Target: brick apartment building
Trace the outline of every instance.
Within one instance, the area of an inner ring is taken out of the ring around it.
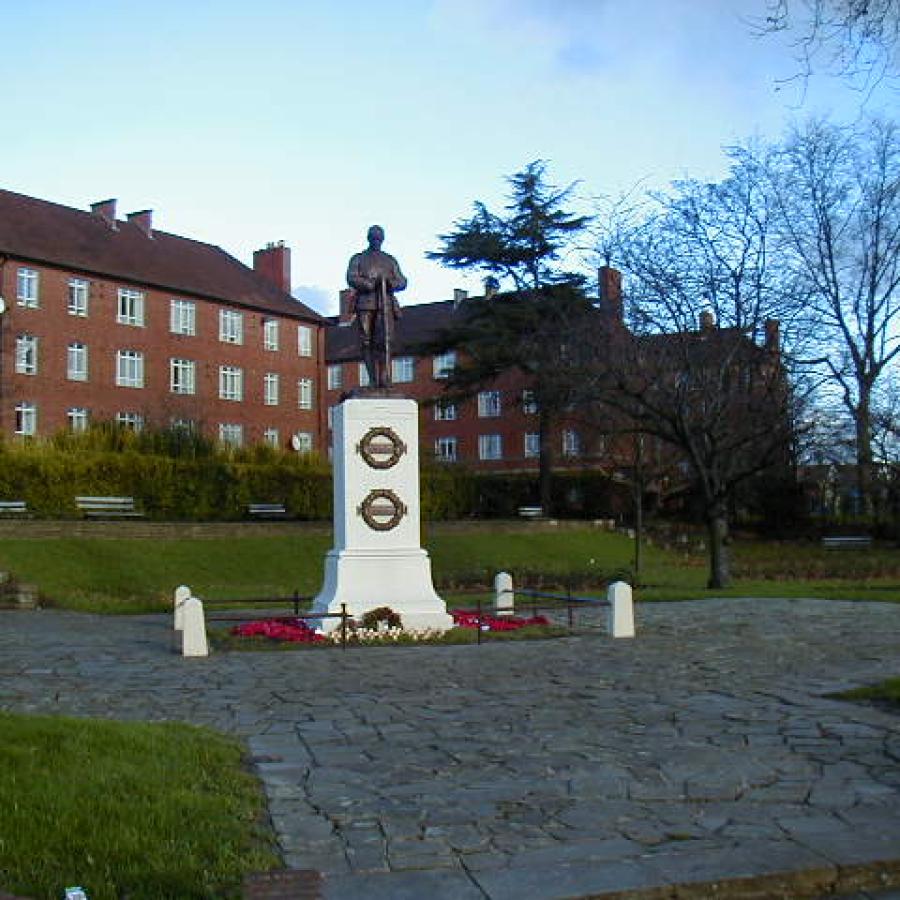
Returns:
[[[88,212],[0,190],[0,386],[0,434],[48,436],[63,429],[84,429],[90,421],[114,420],[131,427],[183,425],[231,444],[265,443],[321,450],[324,319],[290,295],[290,249],[274,243],[255,253],[252,270],[215,246],[155,230],[147,209],[117,220],[114,199],[95,203]]]

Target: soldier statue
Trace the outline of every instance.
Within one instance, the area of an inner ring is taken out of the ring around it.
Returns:
[[[347,281],[353,292],[351,296],[351,320],[356,319],[359,328],[360,348],[371,386],[377,388],[387,388],[391,379],[391,343],[395,322],[401,317],[401,310],[394,294],[405,289],[408,284],[395,258],[380,249],[384,240],[384,229],[374,224],[367,232],[368,249],[351,257],[347,273]]]

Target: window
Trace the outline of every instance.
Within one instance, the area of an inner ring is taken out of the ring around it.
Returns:
[[[327,368],[327,386],[329,390],[341,389],[343,383],[342,366],[338,364],[336,365],[329,365]]]
[[[192,301],[172,297],[170,305],[170,333],[192,336],[196,334],[196,304]]]
[[[280,444],[279,431],[277,428],[269,427],[264,430],[263,435],[263,442],[274,448],[278,448]]]
[[[329,430],[333,430],[334,422],[334,417],[336,406],[332,405],[327,408],[327,426]]]
[[[434,417],[436,421],[453,421],[457,419],[457,406],[455,402],[444,400],[438,400],[434,407]]]
[[[219,339],[223,342],[235,344],[243,344],[243,313],[233,310],[221,309],[219,316]]]
[[[312,357],[312,331],[310,327],[305,325],[298,325],[298,355],[304,357]]]
[[[27,334],[23,334],[16,337],[15,371],[20,374],[31,375],[35,375],[38,370],[38,337]]]
[[[73,342],[68,345],[67,350],[67,379],[77,381],[88,381],[88,349],[85,344],[78,342]]]
[[[39,273],[35,270],[28,268],[19,268],[17,276],[17,302],[19,306],[34,308],[39,307]]]
[[[367,387],[370,385],[370,381],[367,367],[366,367],[365,363],[359,363],[358,368],[358,382],[360,387]]]
[[[579,456],[581,452],[581,445],[579,433],[573,430],[568,429],[563,431],[562,436],[562,456],[573,457]]]
[[[298,382],[298,405],[300,409],[309,410],[313,409],[313,384],[311,379],[305,378],[301,378]]]
[[[456,366],[456,354],[453,350],[433,357],[433,377],[436,379],[447,379]]]
[[[185,434],[193,434],[197,433],[197,425],[195,421],[191,419],[177,418],[171,420],[171,427],[173,431],[179,431]]]
[[[116,414],[116,422],[123,427],[132,431],[138,432],[143,429],[144,421],[143,416],[139,413],[131,411],[124,411]]]
[[[238,402],[242,401],[243,397],[243,371],[240,367],[232,366],[219,366],[219,395],[220,399]]]
[[[67,309],[69,315],[84,317],[88,316],[89,282],[82,279],[72,278],[68,280]]]
[[[435,443],[435,453],[436,459],[440,462],[455,462],[457,459],[457,449],[458,443],[456,437],[443,437],[437,439]]]
[[[524,454],[525,458],[535,458],[540,456],[540,436],[538,432],[528,432],[524,434]]]
[[[275,319],[266,319],[263,324],[263,337],[264,349],[268,351],[277,351],[279,348],[279,321]]]
[[[478,415],[483,418],[488,417],[498,417],[501,413],[501,405],[500,392],[495,390],[493,391],[483,391],[478,394]]]
[[[16,404],[15,413],[15,433],[21,435],[35,435],[37,428],[37,408],[35,404],[24,402]]]
[[[414,363],[415,361],[413,357],[397,357],[392,360],[392,383],[411,383],[414,379]]]
[[[195,361],[185,359],[173,358],[170,361],[170,392],[176,394],[193,395],[196,391]]]
[[[479,436],[479,459],[484,460],[498,460],[502,458],[502,439],[501,435],[493,434]]]
[[[276,373],[266,373],[264,377],[264,404],[271,406],[279,405],[279,375]]]
[[[122,324],[141,327],[144,325],[144,294],[140,291],[131,289],[121,288],[118,291],[118,306],[117,321]]]
[[[219,440],[224,444],[235,447],[239,447],[243,445],[243,427],[241,424],[229,423],[220,423],[219,428]]]
[[[81,432],[87,429],[89,422],[89,410],[85,408],[69,408],[67,412],[67,418],[69,430],[73,432]]]
[[[116,385],[141,389],[144,385],[144,358],[142,352],[131,350],[119,350],[117,354]]]
[[[298,453],[310,453],[313,447],[312,434],[305,432],[297,432],[294,436],[293,446]]]
[[[522,411],[526,414],[538,414],[538,404],[533,390],[526,389],[522,391]]]

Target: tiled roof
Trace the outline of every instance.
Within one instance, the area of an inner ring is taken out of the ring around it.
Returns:
[[[151,238],[134,222],[116,221],[115,227],[98,215],[0,189],[0,254],[170,291],[207,298],[315,322],[323,321],[322,317],[304,304],[294,299],[217,246],[207,244],[153,229]]]

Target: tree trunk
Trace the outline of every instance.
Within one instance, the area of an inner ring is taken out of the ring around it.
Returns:
[[[859,404],[854,412],[856,431],[857,483],[859,493],[861,508],[859,512],[866,516],[872,516],[874,512],[874,502],[872,485],[873,475],[872,431],[871,418],[871,390],[865,387],[860,390]]]
[[[552,515],[552,480],[553,460],[552,431],[553,417],[542,405],[539,411],[539,500],[544,516]]]
[[[635,529],[634,568],[635,580],[639,583],[642,566],[643,534],[643,496],[644,488],[643,465],[643,435],[636,435],[635,440],[635,466],[634,477]]]
[[[727,506],[724,501],[716,501],[709,507],[707,519],[709,538],[710,568],[708,588],[715,589],[729,588],[731,581],[729,550],[727,545],[728,531],[728,523]]]

